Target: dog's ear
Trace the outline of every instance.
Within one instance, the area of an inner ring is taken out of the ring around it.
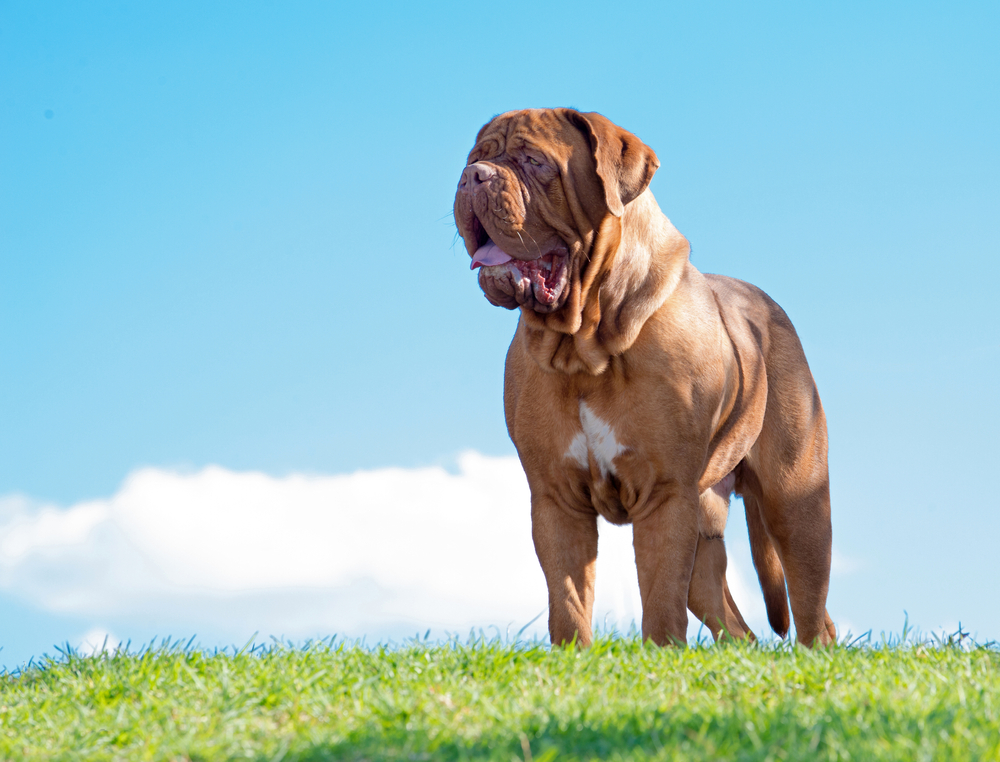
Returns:
[[[607,206],[613,215],[620,217],[623,213],[625,205],[640,195],[648,186],[660,163],[654,151],[631,133],[619,127],[597,112],[584,113],[567,109],[567,115],[571,122],[587,136],[590,144],[598,175],[603,183]]]

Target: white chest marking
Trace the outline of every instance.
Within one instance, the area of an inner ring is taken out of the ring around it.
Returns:
[[[571,443],[565,456],[573,460],[582,468],[587,468],[589,460],[587,440],[584,432],[580,432],[574,438]]]
[[[583,430],[574,437],[566,453],[565,457],[573,460],[583,468],[587,468],[589,463],[589,455],[593,455],[603,478],[616,473],[613,460],[628,448],[617,442],[614,433],[609,424],[599,418],[582,400],[580,406],[580,422]]]

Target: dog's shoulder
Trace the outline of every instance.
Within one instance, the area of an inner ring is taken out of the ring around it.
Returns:
[[[762,289],[752,284],[732,277],[716,274],[704,274],[715,296],[724,320],[737,318],[746,321],[758,331],[766,333],[773,328],[789,329],[793,330],[791,322],[782,308]]]

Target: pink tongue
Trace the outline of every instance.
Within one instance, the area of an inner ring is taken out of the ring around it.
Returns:
[[[494,243],[491,241],[480,247],[473,256],[470,269],[474,269],[481,266],[491,266],[505,263],[512,260],[512,257],[505,253]]]

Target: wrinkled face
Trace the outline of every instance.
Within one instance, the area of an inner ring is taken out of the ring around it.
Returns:
[[[544,314],[562,308],[569,293],[569,257],[572,244],[579,239],[563,188],[563,174],[573,150],[589,151],[583,135],[565,120],[547,111],[522,111],[500,115],[483,128],[460,179],[455,199],[454,214],[458,230],[472,259],[472,269],[480,267],[479,284],[491,303],[511,309],[523,306]]]

